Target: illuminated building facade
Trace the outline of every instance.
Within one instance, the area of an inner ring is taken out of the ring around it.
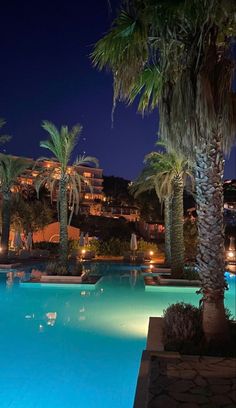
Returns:
[[[96,215],[101,215],[102,202],[104,201],[103,184],[103,169],[79,165],[80,166],[73,166],[73,170],[75,169],[84,179],[81,185],[80,206],[80,212],[85,214]],[[57,162],[46,160],[44,160],[37,162],[37,167],[34,168],[35,163],[30,158],[29,161],[32,161],[32,165],[23,173],[19,179],[21,184],[34,185],[35,180],[40,173],[41,168],[45,168],[45,172],[48,168],[49,171],[57,167]],[[57,192],[56,190],[53,196],[53,200],[56,201],[57,196]],[[68,167],[68,172],[72,171],[72,167]]]

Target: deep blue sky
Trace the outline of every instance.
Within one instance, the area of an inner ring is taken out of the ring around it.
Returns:
[[[0,24],[1,63],[0,68],[0,117],[4,117],[7,121],[6,131],[13,136],[12,142],[5,146],[7,153],[35,157],[47,154],[45,150],[39,148],[39,141],[48,137],[40,127],[42,119],[51,120],[58,125],[65,124],[72,125],[78,122],[83,125],[83,131],[77,152],[97,156],[106,175],[116,175],[131,179],[137,176],[141,168],[144,155],[153,150],[157,131],[157,112],[144,118],[137,114],[135,107],[126,107],[120,104],[115,113],[115,120],[113,130],[111,126],[112,84],[111,76],[105,72],[97,72],[91,65],[89,57],[93,45],[109,27],[112,19],[108,0],[66,1],[14,1],[1,3]],[[236,178],[236,148],[229,162],[226,163],[226,178]],[[111,0],[113,11],[119,3],[119,0]]]

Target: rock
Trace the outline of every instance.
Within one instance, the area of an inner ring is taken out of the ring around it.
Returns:
[[[211,385],[210,389],[211,389],[213,394],[224,394],[229,392],[231,388],[230,385],[224,385],[220,384],[222,385]]]
[[[231,403],[231,401],[227,396],[223,395],[215,395],[210,398],[213,403],[214,403],[216,407],[217,406],[221,407]]]
[[[177,402],[172,398],[166,395],[162,395],[158,397],[157,397],[151,401],[150,405],[149,403],[149,408],[177,408],[178,406]]]
[[[191,393],[196,394],[203,395],[208,397],[213,394],[212,393],[209,387],[210,386],[205,386],[207,387],[196,387],[191,389]]]
[[[198,404],[190,403],[181,403],[181,407],[190,408],[199,408],[199,405]]]
[[[208,384],[206,380],[207,379],[202,378],[201,376],[197,376],[194,380],[195,384],[202,387],[206,386]]]
[[[194,379],[196,376],[196,371],[192,370],[185,370],[181,371],[180,375],[182,379]]]
[[[233,391],[228,394],[227,394],[236,405],[236,390],[233,390]]]
[[[231,383],[230,379],[224,378],[209,378],[207,379],[210,384],[219,385],[229,385]]]
[[[209,399],[202,395],[190,394],[184,393],[180,393],[174,392],[176,393],[171,393],[171,397],[180,402],[186,402],[200,404],[207,403]]]
[[[190,388],[193,387],[194,383],[192,381],[184,380],[178,380],[173,384],[168,387],[168,391],[171,392],[184,392],[189,391]]]

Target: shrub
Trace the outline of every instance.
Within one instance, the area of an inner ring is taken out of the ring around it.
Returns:
[[[88,249],[94,252],[95,252],[96,255],[99,255],[100,253],[100,241],[97,239],[92,239],[94,240],[90,240]]]
[[[114,237],[108,240],[101,240],[95,239],[90,241],[88,249],[95,252],[97,256],[98,255],[106,255],[121,256],[126,252],[130,250],[130,242],[126,240],[122,240]],[[147,242],[142,239],[141,238],[138,242],[138,251],[145,252],[152,250],[155,254],[160,253],[160,251],[157,246],[156,244]]]
[[[72,264],[71,269],[71,275],[75,276],[79,276],[81,275],[83,270],[83,266],[81,262],[77,261],[76,263]]]
[[[199,274],[194,266],[193,265],[189,266],[191,265],[187,266],[185,266],[184,269],[183,273],[181,278],[183,279],[194,280],[198,280],[200,279]]]
[[[46,265],[45,272],[49,275],[65,275],[69,276],[71,275],[76,276],[80,276],[83,270],[83,266],[81,262],[76,262],[72,264],[71,264],[67,267],[61,265],[57,262],[48,262]]]
[[[201,309],[193,306],[193,305],[181,302],[179,303],[173,304],[167,308],[164,312],[163,340],[165,344],[175,344],[177,347],[182,345],[183,343],[193,341],[194,343],[198,341],[202,336],[201,315]]]
[[[77,240],[69,240],[68,243],[68,252],[70,256],[74,251],[78,250],[79,246],[79,241]]]
[[[122,256],[125,251],[129,250],[129,242],[120,240],[121,239],[115,238],[111,238],[110,240],[106,241],[101,241],[99,251],[100,251],[100,255],[105,255]]]
[[[142,252],[146,252],[153,251],[155,255],[156,254],[159,252],[160,252],[156,244],[145,241],[141,238],[142,239],[138,240],[138,251]]]
[[[45,272],[49,275],[67,275],[68,273],[67,268],[64,266],[60,265],[56,262],[50,262],[46,264]]]
[[[37,249],[48,250],[52,253],[54,254],[58,252],[59,244],[59,243],[43,241],[42,242],[38,242],[34,243],[34,248]]]

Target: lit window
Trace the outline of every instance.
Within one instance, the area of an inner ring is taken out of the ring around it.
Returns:
[[[83,175],[83,176],[87,178],[91,178],[92,177],[92,173],[88,172],[84,172]]]

